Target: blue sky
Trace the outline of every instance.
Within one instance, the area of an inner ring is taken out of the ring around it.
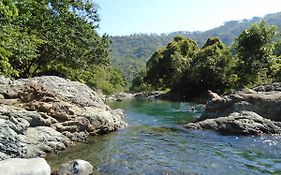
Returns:
[[[281,12],[281,0],[94,0],[100,7],[98,11],[101,19],[99,31],[100,34],[119,35],[128,35],[136,33],[167,33],[177,31],[204,31],[222,25],[225,21],[234,20],[249,19],[255,16],[263,17],[265,15],[270,13]]]

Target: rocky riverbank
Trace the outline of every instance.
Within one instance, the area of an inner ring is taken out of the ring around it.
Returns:
[[[112,110],[109,106],[105,105],[100,95],[85,85],[80,83],[53,76],[47,76],[28,79],[11,80],[0,76],[0,160],[15,157],[22,157],[27,158],[32,157],[43,156],[48,152],[63,149],[74,141],[84,141],[90,136],[102,134],[124,127],[126,124],[123,120],[124,115],[122,110]]]
[[[207,129],[217,131],[226,134],[250,135],[265,134],[281,134],[281,82],[277,83],[274,83],[270,85],[260,86],[253,89],[245,89],[241,91],[238,91],[233,94],[225,96],[220,99],[212,99],[211,101],[207,102],[205,111],[199,119],[199,120],[194,123],[189,123],[185,125],[186,128],[193,129]]]
[[[164,100],[179,101],[183,99],[179,95],[167,93],[168,92],[158,91],[151,91],[153,92],[149,92],[129,93],[123,92],[104,97],[105,101],[124,101],[136,99],[141,99],[156,100],[154,99]]]

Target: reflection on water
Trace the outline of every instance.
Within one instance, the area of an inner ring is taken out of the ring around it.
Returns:
[[[90,161],[95,166],[95,174],[125,174],[149,174],[153,175],[172,174],[200,174],[204,175],[221,174],[276,174],[281,174],[281,151],[280,136],[256,136],[252,137],[240,136],[225,136],[209,131],[198,131],[186,130],[181,126],[185,123],[199,117],[205,106],[194,103],[187,103],[160,101],[132,101],[130,102],[117,102],[110,104],[112,108],[121,108],[125,110],[128,127],[119,131],[90,139],[88,143],[80,143],[58,154],[52,154],[47,157],[53,168],[60,163],[77,158]],[[194,107],[196,111],[189,110]]]

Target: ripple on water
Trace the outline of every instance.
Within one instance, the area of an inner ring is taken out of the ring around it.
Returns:
[[[129,127],[107,135],[93,138],[86,144],[81,143],[58,154],[59,155],[52,154],[48,156],[52,166],[76,158],[84,159],[90,161],[95,167],[95,174],[159,174],[198,174],[202,175],[223,174],[245,174],[249,175],[266,174],[281,174],[281,146],[279,142],[281,136],[263,136],[247,137],[227,136],[208,131],[197,131],[187,130],[182,127],[182,124],[195,118],[198,117],[198,113],[192,113],[187,110],[192,106],[196,106],[198,104],[190,103],[182,103],[162,101],[148,101],[144,102],[136,101],[131,102],[121,102],[111,105],[114,107],[120,107],[124,109],[126,114],[126,119],[129,124]]]

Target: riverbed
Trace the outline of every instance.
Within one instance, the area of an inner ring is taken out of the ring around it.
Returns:
[[[194,102],[174,102],[155,100],[132,100],[134,101],[114,102],[109,105],[113,108],[120,108],[124,110],[128,127],[106,135],[91,138],[87,143],[79,143],[61,152],[48,155],[47,159],[54,170],[58,164],[74,159],[83,159],[89,161],[95,167],[95,174],[108,175],[117,174],[115,175],[138,174],[152,175],[173,174],[199,174],[197,175],[236,174],[254,175],[263,174],[281,174],[281,136],[235,136],[223,135],[210,131],[203,131],[187,130],[183,128],[184,123],[194,120],[199,117],[204,110],[204,105]]]

